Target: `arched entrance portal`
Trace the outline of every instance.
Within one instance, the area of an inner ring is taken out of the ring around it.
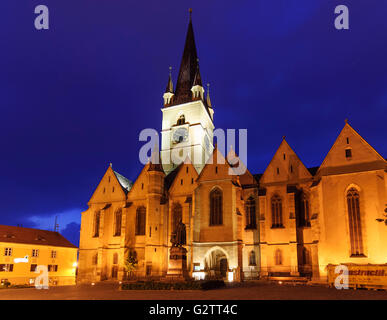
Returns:
[[[207,276],[210,278],[225,278],[227,277],[228,265],[228,256],[226,252],[222,249],[219,247],[215,248],[213,248],[208,251],[205,257],[204,261],[205,271],[207,272]]]

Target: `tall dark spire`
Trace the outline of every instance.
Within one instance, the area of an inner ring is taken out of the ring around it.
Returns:
[[[195,77],[198,67],[198,61],[197,51],[195,43],[194,35],[191,16],[192,10],[190,10],[190,18],[186,38],[185,45],[182,58],[175,91],[175,97],[174,104],[179,104],[192,101],[192,94],[191,89],[193,85]]]

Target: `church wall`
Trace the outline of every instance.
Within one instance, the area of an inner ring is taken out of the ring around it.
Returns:
[[[321,194],[324,219],[324,236],[320,238],[319,249],[320,272],[324,277],[326,274],[325,266],[329,263],[335,264],[346,263],[358,263],[363,264],[372,263],[376,264],[381,263],[387,263],[387,250],[385,245],[387,241],[385,225],[376,221],[384,210],[386,201],[386,190],[384,186],[385,172],[382,170],[373,171],[349,174],[326,176],[322,177],[320,190]],[[363,240],[365,257],[351,257],[348,215],[346,199],[346,192],[352,186],[356,188],[360,191],[360,208]]]

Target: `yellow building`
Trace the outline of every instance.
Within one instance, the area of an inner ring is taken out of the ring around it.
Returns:
[[[326,266],[330,263],[387,263],[387,231],[385,225],[375,220],[383,216],[387,189],[386,162],[347,122],[320,168],[306,168],[284,138],[264,174],[252,175],[248,170],[241,176],[235,171],[233,158],[240,162],[232,150],[226,158],[213,143],[214,131],[214,111],[208,91],[205,97],[200,73],[192,25],[190,20],[181,64],[175,90],[170,74],[164,96],[161,148],[161,165],[152,160],[143,168],[134,184],[109,166],[88,203],[88,209],[82,213],[78,281],[89,282],[110,279],[123,280],[125,259],[131,251],[137,255],[138,267],[135,273],[137,277],[160,278],[167,274],[171,234],[180,218],[186,226],[187,238],[187,265],[191,277],[228,277],[231,271],[235,279],[281,276],[301,276],[321,280],[327,277]],[[180,162],[173,165],[170,160],[174,156],[180,157]]]
[[[48,267],[49,285],[71,285],[75,284],[76,273],[77,253],[78,249],[61,235],[57,232],[19,227],[0,225],[0,278],[1,282],[9,281],[12,284],[27,284],[34,285],[35,279],[38,275],[35,270],[40,264]]]

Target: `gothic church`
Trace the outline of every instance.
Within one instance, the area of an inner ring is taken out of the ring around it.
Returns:
[[[109,279],[122,280],[125,276],[125,261],[130,251],[135,254],[139,263],[134,275],[138,278],[158,279],[167,275],[171,234],[180,219],[187,227],[187,263],[189,275],[196,279],[216,277],[238,280],[278,276],[295,276],[318,280],[326,280],[328,264],[352,263],[363,264],[373,263],[378,264],[387,263],[387,238],[386,225],[375,220],[382,217],[386,203],[387,181],[386,160],[363,139],[347,122],[319,168],[306,168],[284,138],[264,173],[252,175],[248,170],[242,175],[232,174],[233,167],[228,160],[237,157],[234,153],[226,157],[213,145],[214,113],[208,90],[206,96],[202,83],[192,24],[190,18],[181,64],[175,89],[170,75],[165,92],[162,123],[161,164],[152,160],[144,166],[136,181],[132,182],[109,167],[88,203],[88,209],[82,212],[78,278],[78,282],[95,282]],[[177,165],[173,164],[174,151],[183,161]]]

